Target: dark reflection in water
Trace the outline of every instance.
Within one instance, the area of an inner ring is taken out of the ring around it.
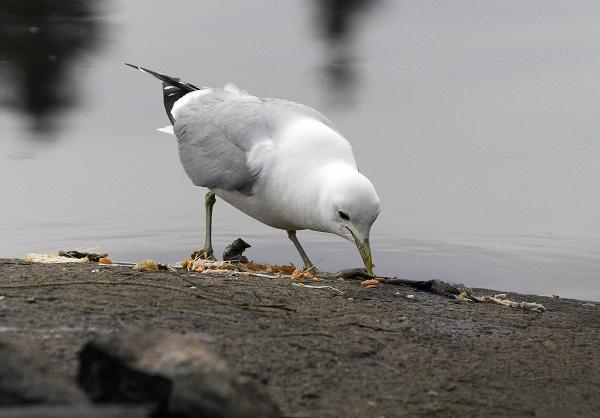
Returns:
[[[103,28],[98,18],[98,3],[86,0],[0,0],[0,74],[2,78],[2,97],[0,105],[15,108],[25,113],[30,120],[31,132],[34,138],[52,139],[55,132],[59,125],[59,115],[75,105],[79,101],[78,90],[73,86],[72,79],[73,68],[82,53],[93,49],[97,46],[99,37]]]
[[[317,17],[316,21],[319,30],[327,42],[329,59],[325,66],[325,71],[329,88],[333,94],[335,102],[342,103],[351,99],[357,79],[357,65],[356,58],[353,52],[353,37],[357,30],[358,21],[368,13],[375,5],[380,4],[382,0],[314,0],[317,10]]]

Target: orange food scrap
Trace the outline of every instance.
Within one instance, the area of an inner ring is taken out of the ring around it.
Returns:
[[[295,268],[293,272],[290,276],[291,279],[306,279],[308,280],[319,281],[320,279],[314,275],[311,271],[303,271],[297,268]]]
[[[103,257],[99,258],[99,264],[104,264],[108,265],[109,264],[113,264],[113,260],[107,257]]]
[[[254,261],[250,261],[250,262],[246,264],[245,268],[251,271],[266,271],[269,266],[267,264],[255,263]]]
[[[193,260],[189,258],[187,258],[183,260],[181,264],[182,264],[182,268],[189,270],[189,268]]]
[[[296,269],[294,266],[290,265],[274,265],[273,267],[272,265],[273,272],[277,273],[292,274],[293,274]]]
[[[291,265],[271,265],[267,264],[257,263],[253,261],[248,262],[250,263],[245,264],[245,268],[249,271],[253,271],[267,273],[274,273],[293,274],[296,268]]]
[[[374,287],[380,284],[380,281],[375,279],[369,279],[361,282],[361,285],[368,287],[370,286]]]

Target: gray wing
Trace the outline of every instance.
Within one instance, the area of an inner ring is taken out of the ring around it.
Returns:
[[[187,102],[174,108],[174,132],[178,139],[180,158],[185,171],[195,185],[226,190],[234,190],[247,194],[252,194],[252,190],[264,167],[252,167],[248,164],[247,155],[257,142],[272,141],[276,147],[278,130],[291,120],[302,116],[315,118],[331,126],[330,122],[315,110],[296,103],[278,99],[263,99],[225,90],[211,89],[207,91],[190,93]]]

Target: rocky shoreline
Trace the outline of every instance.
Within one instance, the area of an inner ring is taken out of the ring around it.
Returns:
[[[193,339],[227,364],[227,380],[249,386],[254,397],[264,399],[272,416],[303,417],[369,416],[378,417],[417,416],[515,416],[592,417],[600,414],[600,303],[507,293],[510,300],[542,304],[547,311],[536,312],[489,303],[461,301],[404,286],[384,285],[368,288],[354,281],[307,281],[179,271],[140,272],[127,267],[103,266],[96,263],[72,264],[42,264],[0,258],[0,346],[22,360],[3,354],[0,364],[0,416],[81,416],[83,410],[90,416],[148,416],[157,411],[159,402],[133,402],[117,397],[94,397],[89,388],[95,377],[81,378],[81,356],[90,345],[109,347],[117,341],[128,341],[119,347],[152,347],[151,341]],[[140,363],[123,362],[125,368],[141,374],[140,364],[152,365],[151,372],[176,382],[179,377],[154,365],[167,364],[157,348]],[[177,357],[192,365],[183,374],[199,388],[211,386],[193,379],[206,372],[206,364],[189,359],[189,350]],[[22,399],[2,392],[10,378],[10,370],[21,377]],[[165,344],[165,353],[177,353],[173,346],[190,347],[193,343]],[[35,386],[37,380],[71,384]],[[110,372],[106,385],[115,385],[117,372]],[[479,295],[493,295],[498,291],[473,289]],[[228,412],[220,416],[245,416],[242,411]],[[181,392],[169,388],[167,397]],[[38,394],[30,397],[32,388],[38,388]],[[139,337],[126,339],[132,332]],[[189,411],[181,416],[195,416]]]

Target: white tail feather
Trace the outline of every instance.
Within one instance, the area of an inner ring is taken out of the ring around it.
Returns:
[[[159,131],[167,134],[174,135],[174,133],[173,126],[169,125],[161,128],[156,129]]]

